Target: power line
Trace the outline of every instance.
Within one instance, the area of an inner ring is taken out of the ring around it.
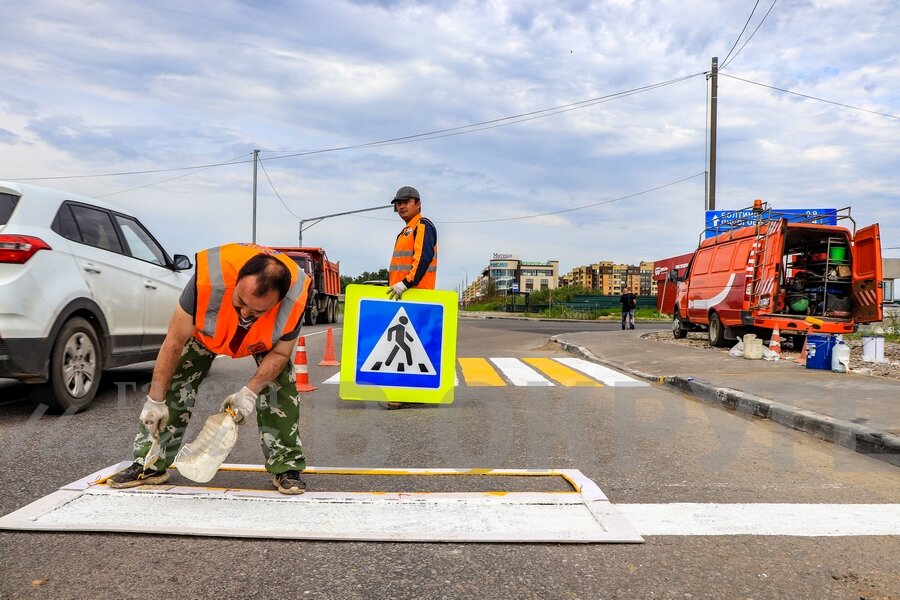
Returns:
[[[679,184],[705,174],[705,172],[700,172],[684,178],[674,181],[649,189],[616,198],[602,201],[582,206],[564,209],[543,213],[514,217],[479,220],[457,221],[435,221],[436,223],[445,224],[464,224],[487,223],[505,221],[521,220],[576,211],[612,203],[646,194]]]
[[[399,144],[464,134],[550,116],[591,106],[681,82],[705,74],[701,72],[669,80],[564,105],[457,127],[357,144],[316,150],[292,152],[281,156],[268,157],[268,161],[363,148]],[[171,168],[79,175],[36,177],[25,178],[17,177],[0,177],[2,179],[21,181],[58,180],[132,175],[206,169],[216,167],[250,163],[252,159]],[[277,153],[286,151],[265,151]]]
[[[103,194],[92,196],[96,198],[101,198],[158,185],[193,175],[200,172],[213,168],[213,166],[207,166],[194,171],[166,179],[138,186]],[[231,160],[236,161],[239,159],[252,154],[253,153],[246,153]],[[231,161],[227,164],[233,164]]]
[[[1,179],[20,181],[51,180],[57,180],[121,176],[147,174],[192,170],[201,170],[216,167],[238,164],[252,163],[252,159],[249,160],[238,160],[207,164],[181,167],[133,171],[79,175],[36,177],[25,178],[11,177],[2,177]]]
[[[850,109],[869,113],[894,119],[900,119],[900,116],[881,112],[863,108],[821,98],[773,86],[727,74],[720,71],[720,75],[751,84],[790,94],[809,99],[815,100],[834,105]]]
[[[754,36],[757,31],[758,31],[769,15],[777,2],[777,0],[773,0],[773,2],[764,16],[751,34],[734,55],[734,56],[720,67],[720,71],[729,65],[741,52]]]
[[[263,163],[263,159],[259,159],[259,164],[262,169],[265,176],[269,184],[276,196],[287,211],[293,216],[299,220],[301,218],[293,212],[286,204],[276,189]]]
[[[361,148],[400,144],[465,134],[551,116],[562,113],[580,109],[681,82],[693,78],[705,75],[705,71],[644,86],[555,107],[533,111],[471,124],[372,142],[307,151],[266,151],[279,153],[288,152],[281,156],[271,157],[267,160],[274,160]]]
[[[759,3],[759,0],[756,1],[753,8],[745,23],[735,41],[732,47],[727,54],[723,60],[723,65],[726,63],[746,30],[747,27]]]

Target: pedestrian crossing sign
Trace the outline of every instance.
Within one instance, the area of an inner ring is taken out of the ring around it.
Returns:
[[[349,285],[345,292],[344,326],[339,395],[344,400],[390,401],[432,403],[452,403],[455,375],[458,298],[454,292],[410,289],[404,293],[401,301],[389,300],[383,286]]]

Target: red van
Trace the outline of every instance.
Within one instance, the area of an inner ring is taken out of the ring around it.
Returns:
[[[711,345],[720,346],[752,330],[767,339],[775,327],[786,337],[803,336],[811,332],[851,334],[862,323],[878,322],[883,319],[883,293],[881,249],[878,223],[856,231],[848,209],[838,211],[837,220],[850,220],[852,228],[792,221],[757,200],[752,208],[735,214],[751,213],[752,217],[736,217],[724,233],[702,240],[683,273],[671,271],[670,280],[677,283],[673,322],[673,337],[682,338],[691,330],[707,330]],[[795,348],[801,340],[794,338]]]

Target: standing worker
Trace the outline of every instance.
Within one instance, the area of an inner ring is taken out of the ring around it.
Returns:
[[[627,289],[620,297],[620,302],[622,305],[622,330],[626,330],[626,320],[629,324],[629,329],[635,330],[634,317],[637,299],[636,294]]]
[[[421,201],[418,191],[410,186],[404,186],[398,190],[392,202],[395,210],[405,222],[405,226],[396,239],[389,269],[389,284],[391,288],[387,291],[391,299],[401,299],[403,293],[411,287],[422,289],[435,289],[437,263],[437,232],[432,222],[421,215]]]
[[[395,210],[405,222],[405,226],[396,238],[389,269],[389,289],[387,293],[391,299],[400,300],[404,292],[413,287],[420,289],[435,289],[438,258],[437,232],[433,223],[421,215],[421,199],[418,191],[412,186],[403,186],[397,192],[392,202]],[[408,403],[394,402],[379,403],[382,408],[391,409],[403,408]]]
[[[305,492],[305,484],[299,476],[306,464],[299,435],[299,399],[291,357],[308,297],[310,281],[291,259],[277,251],[257,245],[234,243],[198,252],[196,273],[182,293],[156,361],[148,395],[140,415],[139,431],[134,440],[134,463],[108,480],[110,488],[127,488],[147,484],[162,484],[168,480],[167,468],[174,462],[194,407],[198,390],[218,354],[236,358],[253,356],[257,365],[255,373],[241,389],[224,400],[220,408],[232,407],[237,422],[242,422],[257,409],[257,422],[266,468],[273,476],[273,484],[283,494],[299,494]],[[144,462],[154,439],[158,440],[161,452],[154,463],[145,467]]]

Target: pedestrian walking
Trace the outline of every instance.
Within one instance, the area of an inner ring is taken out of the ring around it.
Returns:
[[[232,407],[237,422],[242,422],[256,410],[259,434],[267,472],[272,474],[275,488],[283,494],[299,494],[305,492],[305,484],[299,475],[306,465],[299,433],[299,401],[291,355],[300,331],[301,318],[306,305],[310,282],[304,272],[286,255],[262,246],[235,243],[199,252],[196,257],[196,272],[183,291],[157,358],[133,447],[134,464],[111,477],[107,484],[114,488],[128,488],[141,485],[165,483],[169,477],[167,469],[174,461],[192,413],[199,388],[218,354],[237,358],[253,356],[257,365],[254,374],[241,389],[225,398],[220,408]],[[154,440],[159,444],[160,454],[152,464],[144,464]]]
[[[626,330],[626,320],[628,323],[628,329],[635,330],[634,320],[634,316],[637,300],[637,295],[630,290],[626,290],[620,297],[620,302],[622,305],[622,330]]]

